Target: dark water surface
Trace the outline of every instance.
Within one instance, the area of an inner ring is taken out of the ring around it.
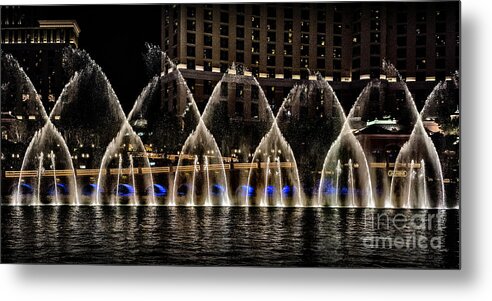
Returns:
[[[368,209],[293,208],[201,207],[82,207],[61,206],[25,207],[1,206],[1,263],[39,263],[177,265],[315,266],[338,267],[402,267],[425,268],[459,268],[459,210],[390,210]]]

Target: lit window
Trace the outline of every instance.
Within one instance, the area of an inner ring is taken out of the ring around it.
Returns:
[[[192,18],[194,18],[196,15],[196,9],[193,7],[187,7],[187,17]]]
[[[191,31],[195,31],[196,29],[196,22],[193,20],[188,20],[187,23],[187,30]]]

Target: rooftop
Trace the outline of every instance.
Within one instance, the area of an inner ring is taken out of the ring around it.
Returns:
[[[78,36],[81,31],[81,30],[76,20],[38,20],[40,28],[74,28],[76,35]]]
[[[396,119],[385,119],[381,120],[375,119],[376,120],[366,122],[366,126],[356,130],[354,132],[355,135],[366,134],[410,134],[412,130],[408,127],[397,123]]]

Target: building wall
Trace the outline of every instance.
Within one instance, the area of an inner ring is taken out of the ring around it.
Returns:
[[[2,7],[1,45],[2,51],[12,54],[19,62],[31,80],[41,98],[48,115],[67,81],[62,65],[62,51],[66,46],[78,47],[78,37],[80,29],[74,20],[36,20],[28,18],[29,12],[27,7]]]
[[[198,103],[206,102],[214,85],[233,62],[244,65],[261,84],[272,106],[278,108],[290,89],[296,83],[309,80],[310,72],[320,72],[334,87],[340,98],[347,99],[347,106],[354,101],[364,84],[359,83],[382,76],[382,60],[386,58],[398,68],[402,76],[409,84],[411,91],[419,95],[427,95],[438,80],[450,79],[451,74],[459,68],[459,2],[413,3],[376,3],[363,3],[251,4],[247,5],[210,4],[200,5],[166,5],[162,7],[163,28],[161,48],[178,64],[178,68],[186,70],[185,77]],[[230,98],[230,114],[234,113],[234,98]],[[244,111],[247,117],[249,111],[247,107]]]
[[[78,26],[74,20],[39,20],[31,18],[32,12],[30,7],[10,6],[1,6],[1,48],[2,52],[10,54],[15,58],[26,73],[36,90],[36,97],[40,98],[48,115],[68,80],[62,66],[62,51],[66,46],[77,47],[79,30]],[[39,128],[39,112],[33,113],[33,107],[26,96],[34,96],[27,94],[11,95],[14,99],[2,99],[1,109],[2,113],[2,166],[2,170],[16,170],[20,169],[25,150],[30,141],[30,137],[19,136],[18,129],[26,129]]]

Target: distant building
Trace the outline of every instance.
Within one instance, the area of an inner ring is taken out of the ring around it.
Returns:
[[[13,55],[19,62],[31,80],[41,98],[48,115],[67,81],[62,66],[62,49],[68,46],[78,47],[78,41],[80,30],[79,26],[75,20],[43,20],[33,19],[32,8],[17,6],[1,6],[1,47],[2,51]]]
[[[62,51],[66,46],[77,47],[80,28],[75,20],[42,20],[34,19],[33,7],[11,6],[1,6],[1,51],[10,54],[16,59],[24,70],[34,86],[38,95],[34,96],[29,94],[13,95],[14,101],[3,99],[1,104],[2,144],[2,170],[16,170],[20,169],[26,148],[30,141],[31,137],[22,135],[26,129],[37,128],[36,123],[40,122],[39,118],[40,110],[32,101],[35,97],[40,98],[48,115],[67,81],[62,65]],[[27,130],[32,136],[33,130]]]
[[[257,77],[274,109],[278,107],[295,83],[304,82],[315,79],[311,72],[317,71],[331,83],[345,107],[350,107],[368,80],[377,78],[386,79],[382,71],[382,60],[386,58],[396,66],[414,94],[417,104],[421,105],[438,80],[451,80],[454,72],[459,69],[459,2],[382,3],[377,2],[367,3],[244,4],[166,5],[162,6],[162,32],[161,47],[176,62],[199,105],[203,107],[222,75],[233,62],[244,65],[247,74]],[[246,119],[253,118],[254,103],[241,101],[234,85],[229,85],[223,100],[228,102],[230,116],[244,115]],[[401,93],[392,90],[390,81],[388,94],[380,97],[399,98]],[[185,107],[178,102],[168,107],[180,114]]]
[[[366,156],[370,157],[370,161],[379,162],[394,162],[402,146],[408,141],[412,129],[403,125],[399,124],[394,120],[375,120],[367,122],[365,126],[353,132],[366,152]]]

